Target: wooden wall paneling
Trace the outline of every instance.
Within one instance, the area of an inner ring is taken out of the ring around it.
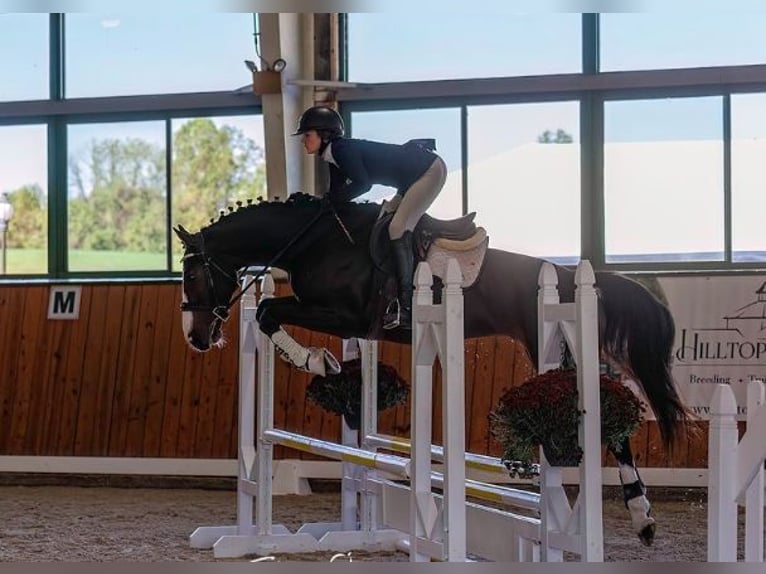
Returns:
[[[148,386],[145,405],[143,442],[141,450],[143,456],[156,457],[160,455],[161,447],[161,435],[163,423],[167,389],[169,382],[169,365],[171,361],[178,360],[178,356],[171,353],[174,346],[171,338],[174,333],[173,326],[181,323],[181,315],[179,311],[181,292],[177,285],[169,285],[165,284],[160,286],[157,291],[158,303],[155,313],[154,322],[154,345],[148,377]]]
[[[81,293],[80,312],[78,319],[67,321],[67,328],[70,334],[67,349],[67,353],[63,391],[63,400],[56,402],[61,411],[58,428],[58,443],[57,452],[67,456],[73,455],[77,421],[81,397],[81,391],[85,353],[88,342],[88,320],[90,313],[90,306],[94,289],[83,289]],[[46,329],[49,324],[46,320]]]
[[[467,419],[466,423],[470,434],[467,438],[467,450],[479,454],[487,454],[487,447],[489,436],[489,429],[488,418],[490,411],[493,407],[493,389],[497,364],[497,337],[486,337],[477,340],[477,364],[473,380],[472,391],[473,400],[471,410],[467,412]]]
[[[236,457],[236,445],[232,451],[231,437],[236,435],[236,407],[238,380],[239,313],[236,307],[227,326],[229,335],[227,344],[222,353],[219,371],[215,382],[216,400],[215,416],[211,449],[211,458],[225,458]]]
[[[119,335],[119,349],[113,399],[109,444],[109,456],[124,456],[126,449],[130,411],[131,390],[133,383],[136,358],[136,341],[140,327],[141,290],[130,285],[126,290]]]
[[[185,387],[188,379],[186,372],[189,367],[191,354],[195,354],[187,344],[182,328],[182,322],[179,316],[175,321],[171,321],[168,352],[170,359],[168,365],[159,446],[159,455],[163,457],[177,457],[177,447]],[[179,309],[181,297],[180,289],[176,289],[173,302],[174,308]]]
[[[44,453],[55,456],[60,454],[59,429],[62,419],[65,415],[63,406],[67,389],[67,365],[71,351],[70,346],[73,330],[71,321],[62,321],[62,337],[59,343],[59,354],[56,361],[52,364],[53,368],[49,377],[52,382],[52,388],[48,399],[50,403],[50,411],[46,420],[47,424]],[[47,325],[47,318],[40,312],[40,319]]]
[[[668,454],[665,449],[660,435],[659,428],[655,420],[645,422],[648,428],[647,437],[647,456],[645,466],[652,467],[668,467]]]
[[[688,447],[686,465],[689,468],[707,468],[708,460],[708,450],[709,428],[707,421],[701,421],[690,424],[689,433],[687,437]]]
[[[107,317],[109,313],[108,304],[108,288],[98,288],[94,286],[83,286],[83,292],[89,291],[90,301],[87,316],[83,316],[81,308],[80,321],[87,321],[87,343],[83,351],[83,363],[82,367],[79,404],[75,429],[73,452],[74,456],[93,456],[99,454],[93,451],[92,441],[95,434],[100,431],[94,426],[98,413],[99,389],[106,383],[100,379],[101,360],[107,341],[106,327]],[[48,330],[54,332],[64,321],[49,321]]]
[[[35,395],[37,381],[35,376],[38,359],[38,345],[42,324],[40,317],[40,311],[47,302],[47,289],[40,287],[29,287],[26,292],[23,323],[18,338],[18,350],[19,354],[17,376],[14,382],[15,390],[11,415],[10,440],[8,447],[9,454],[30,454],[26,439],[26,432],[31,402],[38,399]],[[50,421],[39,421],[41,425],[46,425]]]
[[[205,358],[203,354],[192,351],[187,354],[187,364],[185,372],[176,445],[176,456],[194,458],[195,436],[197,428],[200,397],[200,390]]]
[[[278,352],[275,357],[274,406],[274,422],[275,428],[279,428],[286,429],[288,424],[288,413],[294,408],[294,399],[291,391],[292,367],[278,356]],[[296,452],[281,446],[274,446],[274,458],[288,458],[296,456]],[[287,329],[290,333],[290,328]]]
[[[505,389],[509,387],[516,355],[515,342],[508,337],[497,337],[493,339],[495,344],[494,353],[494,366],[488,410],[484,419],[486,426],[486,437],[484,449],[476,452],[482,452],[488,455],[498,456],[503,453],[499,443],[493,439],[489,417],[491,411],[496,408]],[[477,419],[481,415],[477,414]]]
[[[308,382],[308,374],[284,364],[289,373],[287,387],[288,391],[286,407],[286,415],[284,421],[285,429],[305,435],[307,426],[306,419],[306,389]],[[294,327],[286,327],[285,330],[297,341],[304,346],[310,342],[310,332],[305,329]],[[290,449],[286,455],[290,458],[303,458],[300,452]]]
[[[476,383],[477,372],[482,368],[480,354],[479,339],[475,338],[464,341],[464,375],[465,383],[464,387],[465,421],[465,444],[467,452],[476,452],[471,449],[471,443],[473,419],[472,415],[475,393],[481,392]],[[434,416],[441,420],[441,406],[439,410],[434,412]]]
[[[630,438],[631,449],[635,461],[638,466],[645,466],[647,459],[647,449],[648,427],[646,423],[642,423]],[[608,465],[616,464],[616,460],[610,456]]]
[[[156,284],[146,284],[134,287],[141,292],[138,322],[135,336],[134,351],[134,365],[131,375],[131,382],[128,403],[128,416],[125,422],[127,427],[125,445],[124,456],[142,456],[146,423],[147,405],[149,393],[151,365],[155,353],[160,352],[155,342],[157,310],[159,306],[159,294],[160,286]]]
[[[221,366],[222,357],[226,353],[218,348],[205,353],[204,357],[199,396],[199,402],[197,416],[198,421],[195,435],[194,456],[198,458],[210,458],[212,454],[213,435],[215,431],[214,423],[217,394],[217,381]]]
[[[37,314],[41,324],[34,378],[34,396],[27,419],[26,443],[25,454],[45,455],[49,451],[56,453],[55,445],[49,447],[52,425],[45,423],[53,418],[54,412],[60,414],[61,406],[59,398],[63,392],[58,382],[62,375],[67,355],[65,351],[68,332],[68,321],[47,321],[47,309],[38,309]]]
[[[23,326],[25,299],[25,291],[22,287],[10,286],[3,286],[0,290],[0,453],[6,454],[10,453],[10,432],[13,413],[13,404],[16,390],[18,386],[18,371],[20,335]]]
[[[121,333],[123,324],[125,320],[123,312],[125,307],[127,292],[127,286],[120,284],[112,284],[100,289],[101,295],[106,301],[106,305],[103,340],[100,356],[90,355],[98,366],[98,384],[95,401],[96,407],[92,424],[93,433],[89,439],[90,445],[88,449],[88,454],[94,456],[108,456],[110,452],[110,439],[112,427],[114,422],[112,414],[116,389],[118,382],[119,359],[121,348]]]

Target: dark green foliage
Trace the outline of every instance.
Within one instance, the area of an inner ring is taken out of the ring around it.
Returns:
[[[312,380],[307,389],[307,397],[326,410],[344,416],[349,427],[353,429],[359,429],[361,421],[361,397],[362,375],[360,359],[343,362],[341,373],[322,377],[317,375]],[[377,374],[378,378],[377,409],[382,411],[400,404],[407,400],[408,392],[408,386],[406,382],[393,367],[379,361]]]

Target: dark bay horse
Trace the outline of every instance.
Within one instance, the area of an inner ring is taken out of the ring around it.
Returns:
[[[345,338],[367,338],[409,342],[410,332],[377,330],[381,309],[379,275],[370,253],[371,232],[380,212],[380,205],[350,203],[334,207],[321,200],[298,193],[284,202],[261,202],[239,207],[193,235],[179,226],[175,231],[184,244],[182,314],[186,339],[197,350],[204,351],[222,343],[222,325],[237,297],[240,270],[249,266],[273,266],[287,271],[294,296],[269,299],[258,307],[259,327],[274,341],[280,353],[295,366],[320,373],[338,368],[326,350],[306,349],[283,331],[280,325],[293,325]],[[599,337],[602,357],[639,383],[656,418],[665,446],[672,446],[688,416],[671,377],[670,366],[675,329],[669,310],[642,285],[622,275],[606,272],[596,272],[596,284],[599,294]],[[537,366],[537,290],[541,259],[489,248],[477,280],[464,291],[465,338],[506,335],[523,344],[533,363]],[[636,471],[628,439],[616,455],[626,504],[630,511],[634,527],[644,544],[652,544],[655,527],[643,484]],[[574,271],[557,265],[561,301],[574,299]]]

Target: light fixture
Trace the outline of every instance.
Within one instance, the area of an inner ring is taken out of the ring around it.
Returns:
[[[261,63],[264,71],[271,71],[279,73],[286,67],[286,62],[283,58],[278,58],[270,66],[266,60],[261,59]],[[251,73],[255,73],[259,72],[258,67],[254,61],[250,60],[244,60],[244,64]]]
[[[8,200],[6,194],[2,194],[0,197],[0,240],[2,243],[0,246],[0,273],[4,275],[6,272],[7,232],[8,224],[14,212],[13,207]]]
[[[271,67],[272,71],[279,72],[283,71],[286,66],[286,61],[281,58],[277,58],[273,63]]]

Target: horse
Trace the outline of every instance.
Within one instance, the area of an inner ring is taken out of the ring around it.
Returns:
[[[382,311],[385,306],[381,264],[373,230],[380,227],[380,205],[375,203],[347,203],[336,206],[320,198],[294,193],[285,201],[247,201],[193,234],[179,225],[173,229],[184,244],[181,311],[186,342],[200,352],[223,344],[222,327],[240,294],[240,273],[249,267],[278,268],[287,272],[294,295],[263,300],[256,313],[260,329],[273,340],[282,357],[297,367],[316,373],[339,372],[337,361],[326,349],[307,349],[288,336],[281,326],[290,325],[345,338],[365,338],[410,343],[411,331],[379,329]],[[689,418],[670,373],[675,326],[668,308],[642,284],[618,273],[599,271],[595,272],[599,306],[599,344],[602,358],[639,384],[657,420],[664,446],[671,450]],[[464,337],[509,336],[525,347],[533,365],[537,365],[537,307],[538,273],[544,260],[526,255],[488,248],[475,282],[464,290]],[[628,438],[617,449],[611,451],[618,463],[625,504],[630,512],[632,525],[644,545],[651,545],[656,527],[644,486],[636,467]],[[574,270],[555,265],[561,302],[574,300]],[[459,228],[469,217],[446,223],[430,218],[428,231]]]

